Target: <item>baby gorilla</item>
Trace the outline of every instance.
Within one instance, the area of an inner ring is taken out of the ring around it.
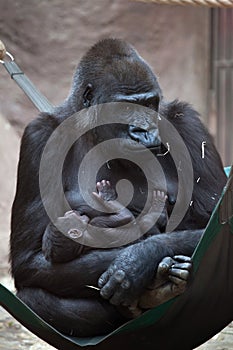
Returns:
[[[96,186],[97,192],[93,192],[93,195],[106,212],[112,213],[110,214],[102,214],[91,219],[86,215],[80,215],[78,210],[72,210],[65,213],[63,217],[59,217],[56,223],[48,225],[43,237],[42,246],[42,250],[47,260],[57,263],[70,261],[93,248],[94,244],[91,247],[82,243],[82,239],[86,232],[88,224],[95,227],[107,228],[112,229],[117,228],[117,230],[108,230],[111,239],[117,247],[121,243],[120,232],[124,234],[130,234],[130,229],[124,226],[136,220],[133,215],[129,210],[116,200],[116,193],[109,181],[103,180],[101,182],[97,182]],[[166,205],[167,196],[163,191],[155,190],[153,193],[152,202],[149,210],[140,220],[138,225],[133,226],[133,230],[138,238],[161,233],[161,229],[165,228],[168,216],[167,215]],[[61,226],[65,228],[64,235],[59,231],[56,226]]]
[[[54,263],[60,263],[70,261],[87,252],[94,248],[81,243],[80,240],[87,228],[88,224],[95,227],[109,228],[111,236],[111,241],[118,242],[119,230],[123,230],[127,233],[130,229],[124,229],[122,226],[126,225],[135,220],[134,216],[129,210],[116,200],[116,193],[109,181],[103,180],[95,185],[98,192],[93,192],[93,195],[102,207],[112,214],[97,216],[91,219],[86,215],[80,215],[79,212],[74,210],[66,212],[63,217],[58,218],[58,222],[64,226],[70,227],[70,222],[77,222],[77,218],[80,226],[67,229],[67,233],[62,234],[56,227],[56,223],[48,225],[43,238],[42,249],[46,259]],[[133,318],[139,316],[143,311],[154,307],[184,292],[187,286],[187,281],[189,280],[192,267],[192,263],[190,257],[176,256],[174,258],[166,257],[162,260],[158,267],[155,278],[150,285],[145,290],[141,297],[135,300],[133,304],[129,305],[118,306],[118,310],[127,318]],[[153,190],[152,202],[149,211],[140,219],[139,224],[134,226],[134,230],[139,230],[138,237],[159,234],[162,227],[166,226],[168,217],[166,207],[167,196],[162,190]],[[118,231],[113,229],[118,227]],[[86,286],[91,288],[93,286]]]

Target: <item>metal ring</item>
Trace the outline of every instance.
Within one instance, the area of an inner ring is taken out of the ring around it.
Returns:
[[[8,52],[6,50],[6,54],[5,55],[9,57],[12,62],[14,61],[14,56]],[[0,63],[4,64],[6,62],[4,60],[0,60]]]
[[[170,151],[170,146],[168,142],[166,142],[167,150],[165,153],[161,154],[157,154],[157,156],[161,156],[159,157],[167,155]]]

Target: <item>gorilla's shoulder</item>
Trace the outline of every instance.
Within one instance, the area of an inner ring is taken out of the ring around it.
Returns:
[[[24,131],[23,138],[35,138],[40,137],[40,138],[49,134],[56,128],[59,124],[58,118],[55,115],[42,112],[34,119],[27,125]]]
[[[40,113],[37,118],[33,119],[26,127],[23,134],[21,142],[21,153],[32,154],[36,154],[41,152],[48,139],[59,124],[59,120],[55,115],[46,113]]]

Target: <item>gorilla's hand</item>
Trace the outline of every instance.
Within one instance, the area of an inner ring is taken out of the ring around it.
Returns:
[[[137,299],[142,293],[143,289],[151,283],[154,277],[158,263],[161,259],[157,263],[154,254],[154,250],[146,241],[142,241],[124,249],[105,272],[104,272],[99,279],[98,284],[100,288],[100,293],[102,297],[109,300],[113,305],[131,305],[133,301]]]

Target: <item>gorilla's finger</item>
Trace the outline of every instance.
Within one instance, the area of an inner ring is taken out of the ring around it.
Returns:
[[[116,291],[113,295],[111,299],[108,301],[112,304],[117,306],[121,304],[122,300],[122,291],[120,290],[118,291]]]
[[[118,270],[109,278],[107,283],[103,286],[100,292],[101,296],[106,299],[109,299],[115,292],[115,291],[123,281],[125,277],[125,272],[121,270]]]
[[[101,275],[98,281],[98,285],[100,289],[101,288],[107,283],[109,279],[112,275],[113,274],[113,270],[109,268],[108,270]]]
[[[131,284],[129,280],[127,279],[125,279],[121,284],[121,288],[124,289],[129,289]]]

